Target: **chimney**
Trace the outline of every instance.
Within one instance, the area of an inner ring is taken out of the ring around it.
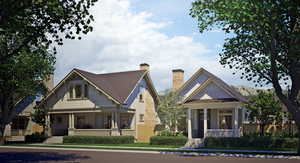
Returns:
[[[150,67],[149,64],[145,63],[141,63],[143,64],[140,64],[140,70],[144,70],[149,71]]]
[[[183,85],[184,81],[184,70],[180,69],[174,69],[173,71],[172,69],[173,77],[173,82],[172,91],[174,92],[176,91]]]
[[[44,79],[44,83],[46,87],[48,90],[52,90],[54,87],[54,76],[55,75],[51,74],[49,76],[48,75],[46,79]]]

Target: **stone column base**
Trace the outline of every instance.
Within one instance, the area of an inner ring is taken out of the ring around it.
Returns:
[[[111,136],[120,136],[120,132],[118,128],[112,128],[111,131]]]
[[[68,128],[68,136],[73,136],[74,134],[74,130],[76,129],[72,128]]]

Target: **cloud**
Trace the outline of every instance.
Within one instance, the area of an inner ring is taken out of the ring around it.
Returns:
[[[86,36],[85,35],[81,41],[67,40],[63,46],[59,48],[59,53],[57,57],[56,73],[56,83],[60,80],[72,69],[76,67],[88,71],[96,73],[106,73],[119,71],[134,70],[138,69],[139,63],[146,63],[150,64],[150,70],[156,89],[160,91],[171,87],[171,70],[178,68],[184,69],[186,73],[186,78],[191,76],[198,68],[203,67],[221,77],[227,76],[231,73],[223,70],[219,63],[216,55],[212,55],[213,51],[209,49],[202,44],[196,41],[190,36],[177,36],[171,37],[159,31],[171,24],[168,22],[155,22],[150,20],[154,13],[146,12],[135,12],[131,10],[131,4],[129,0],[100,0],[92,10],[95,18],[94,27],[94,31]]]

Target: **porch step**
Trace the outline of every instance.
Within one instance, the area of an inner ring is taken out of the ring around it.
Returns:
[[[52,144],[59,143],[63,143],[63,136],[53,136],[47,139],[42,143],[46,144]]]
[[[185,145],[184,148],[199,148],[204,146],[204,139],[199,139],[201,138],[197,139],[189,139]]]

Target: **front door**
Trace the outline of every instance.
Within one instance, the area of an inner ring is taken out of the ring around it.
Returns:
[[[203,138],[204,136],[204,111],[201,109],[196,110],[198,111],[198,126],[199,124],[198,131],[198,136],[199,138]]]

